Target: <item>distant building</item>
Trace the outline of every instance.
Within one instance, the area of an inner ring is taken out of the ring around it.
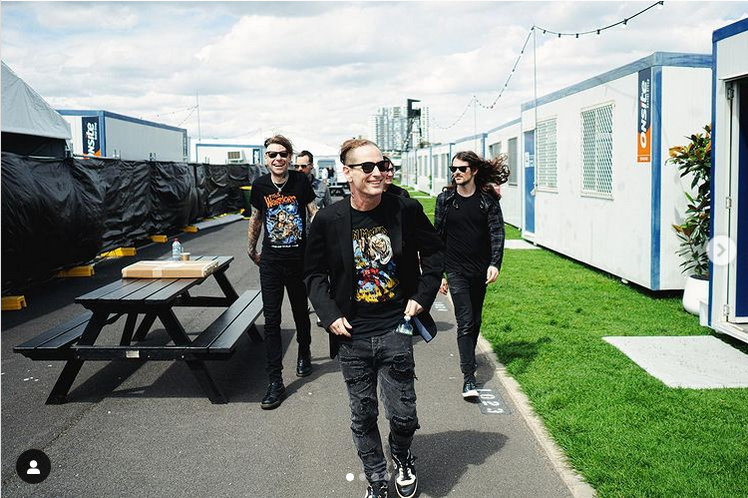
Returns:
[[[264,151],[261,139],[251,140],[247,141],[228,139],[207,139],[195,144],[192,159],[194,162],[211,164],[237,164],[241,163],[254,164],[263,164],[263,160],[262,155]]]
[[[375,114],[370,117],[370,137],[384,152],[391,153],[406,150],[409,144],[417,145],[429,141],[428,108],[422,108],[420,122],[414,122],[410,128],[411,140],[408,139],[409,126],[406,107],[402,106],[380,107]]]
[[[70,125],[72,133],[73,154],[100,157],[120,158],[126,160],[188,161],[189,157],[189,140],[186,129],[171,126],[101,110],[57,110]]]

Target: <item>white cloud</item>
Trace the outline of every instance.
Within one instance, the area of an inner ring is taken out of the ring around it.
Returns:
[[[611,24],[647,6],[643,2],[615,2],[357,2],[231,2],[15,3],[3,4],[2,59],[56,107],[103,109],[137,117],[163,115],[156,120],[176,126],[185,120],[199,92],[201,130],[204,137],[240,137],[282,128],[333,146],[349,136],[368,133],[368,116],[381,106],[404,104],[407,98],[415,98],[430,107],[433,119],[444,126],[456,120],[474,94],[486,105],[494,101],[507,78],[531,25],[536,24],[550,29],[575,32]],[[599,37],[565,38],[537,37],[538,95],[549,93],[636,60],[655,51],[711,52],[711,31],[747,15],[748,2],[667,2],[661,11],[651,11],[631,21],[627,30],[613,28]],[[445,141],[491,128],[518,117],[520,104],[533,98],[532,46],[531,42],[504,95],[493,110],[469,109],[460,123],[445,131],[433,130],[434,139]],[[195,112],[183,125],[197,138],[197,116]]]

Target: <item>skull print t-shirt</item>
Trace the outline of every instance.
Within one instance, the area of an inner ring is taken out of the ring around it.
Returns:
[[[382,209],[378,207],[370,211],[362,212],[351,208],[351,215],[354,268],[354,288],[355,316],[350,320],[353,337],[367,337],[384,334],[394,329],[402,318],[405,309],[402,288],[398,276],[397,260],[394,256],[390,235],[385,226]]]

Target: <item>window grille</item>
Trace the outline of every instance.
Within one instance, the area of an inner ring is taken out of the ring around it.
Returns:
[[[489,153],[490,159],[496,158],[497,157],[501,154],[502,150],[502,144],[500,141],[493,144],[489,145]]]
[[[228,154],[228,159],[231,160],[236,160],[241,159],[241,156],[239,151],[230,151],[226,154]]]
[[[517,185],[518,169],[517,142],[517,138],[512,138],[508,140],[508,163],[510,170],[510,175],[508,181],[508,185]]]
[[[556,189],[557,185],[557,148],[556,125],[556,118],[538,122],[537,127],[537,172],[538,186],[550,189]]]
[[[583,170],[582,175],[582,192],[608,195],[612,193],[612,151],[613,147],[612,118],[613,105],[608,105],[581,112]]]

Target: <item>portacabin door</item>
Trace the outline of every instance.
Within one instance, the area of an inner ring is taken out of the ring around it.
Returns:
[[[732,131],[730,141],[732,169],[737,173],[730,176],[731,186],[730,190],[731,206],[730,221],[729,225],[730,237],[737,247],[736,256],[731,263],[728,291],[728,300],[729,310],[728,320],[735,323],[748,323],[748,255],[748,208],[748,77],[733,82],[734,94],[732,106],[734,110]]]
[[[535,234],[535,156],[535,142],[534,138],[535,134],[534,130],[524,132],[524,211],[525,215],[524,226],[524,230],[531,234]]]

